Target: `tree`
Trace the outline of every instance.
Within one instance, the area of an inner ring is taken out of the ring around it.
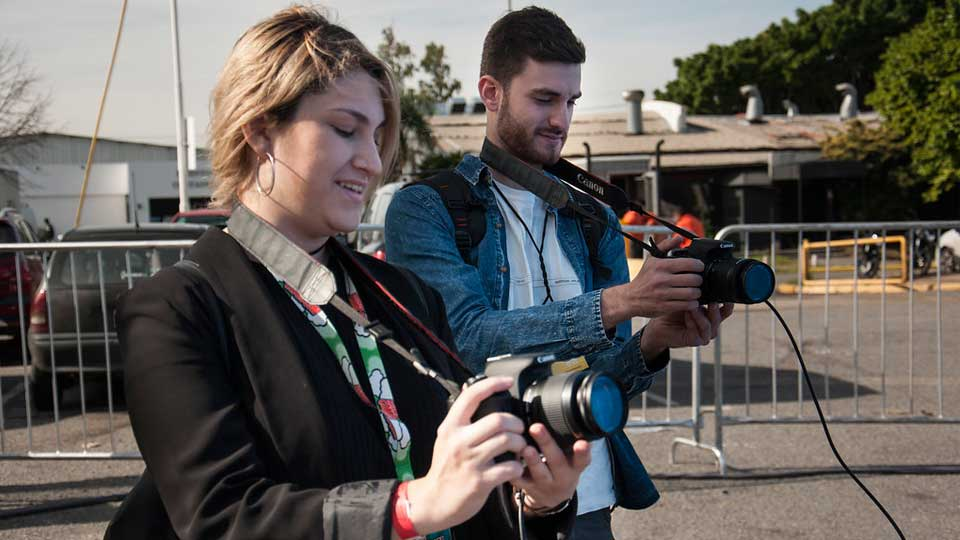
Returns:
[[[38,87],[39,78],[28,66],[24,57],[12,45],[0,43],[0,164],[12,164],[20,159],[36,141],[36,137],[46,126],[45,115],[49,100],[45,95],[40,94]]]
[[[392,27],[387,27],[382,30],[382,41],[377,50],[379,55],[395,74],[400,93],[401,123],[399,158],[399,170],[415,170],[421,167],[421,163],[428,155],[433,159],[444,155],[437,150],[436,142],[428,118],[433,114],[437,104],[445,102],[461,89],[461,82],[450,77],[451,69],[446,60],[444,47],[433,42],[427,43],[423,57],[418,63],[409,45],[397,40]],[[414,90],[411,80],[418,75],[424,75]]]
[[[430,42],[426,46],[424,55],[420,63],[421,70],[428,76],[428,80],[420,80],[419,85],[421,95],[435,103],[444,103],[455,95],[462,88],[459,80],[451,78],[451,68],[445,61],[445,46]]]
[[[922,201],[916,180],[911,172],[909,150],[902,140],[885,126],[870,127],[858,120],[849,121],[845,130],[832,134],[822,142],[823,156],[828,159],[857,161],[863,163],[866,170],[862,183],[843,183],[837,185],[835,193],[838,213],[844,220],[859,221],[889,221],[893,215],[902,218],[915,218]]]
[[[925,184],[924,200],[928,202],[936,201],[941,194],[953,188],[960,180],[960,0],[949,0],[943,8],[934,8],[929,11],[924,21],[905,34],[893,40],[882,57],[882,65],[876,75],[877,87],[867,98],[868,103],[877,109],[885,119],[885,127],[902,142],[909,152],[912,172],[917,180]]]
[[[779,108],[784,98],[793,101],[803,113],[825,113],[838,111],[840,99],[834,87],[837,83],[849,82],[856,86],[861,96],[866,95],[875,87],[874,74],[880,65],[880,58],[888,39],[900,34],[922,21],[930,6],[942,5],[945,0],[836,0],[831,4],[810,12],[797,9],[795,22],[784,18],[779,24],[773,24],[755,37],[742,39],[728,45],[710,45],[706,51],[674,60],[678,78],[667,83],[665,90],[655,90],[655,97],[684,104],[694,113],[733,114],[743,110],[744,100],[738,88],[745,84],[758,84],[769,109]]]

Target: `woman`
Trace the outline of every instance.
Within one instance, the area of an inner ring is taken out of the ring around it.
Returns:
[[[343,248],[331,237],[357,228],[363,203],[395,156],[398,138],[398,99],[386,67],[350,33],[309,8],[292,7],[252,27],[238,40],[213,93],[211,134],[215,205],[235,208],[226,232],[210,229],[187,255],[200,269],[168,268],[128,293],[119,305],[118,318],[131,423],[147,468],[106,532],[108,538],[408,538],[418,534],[462,538],[507,538],[516,534],[510,496],[495,488],[508,481],[519,494],[530,538],[554,537],[572,522],[576,503],[570,504],[579,475],[589,460],[588,444],[579,440],[567,457],[538,423],[529,429],[540,450],[526,443],[520,419],[500,412],[471,422],[479,402],[512,382],[490,378],[466,387],[447,413],[447,392],[328,303],[342,300],[387,328],[404,349],[418,348],[424,363],[444,377],[462,384],[471,374],[457,362],[440,297],[413,275]],[[504,452],[515,452],[523,460],[495,461]]]

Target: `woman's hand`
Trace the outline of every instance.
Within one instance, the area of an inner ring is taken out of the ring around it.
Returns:
[[[407,488],[407,499],[410,503],[409,516],[416,530],[422,535],[448,528],[466,521],[481,509],[493,488],[503,483],[521,478],[523,467],[519,461],[513,460],[496,463],[493,458],[506,452],[526,455],[525,450],[535,453],[523,437],[524,423],[516,416],[505,413],[490,414],[473,423],[471,419],[481,401],[499,391],[507,390],[513,382],[510,378],[496,377],[482,380],[466,388],[453,405],[438,430],[430,469],[425,477],[411,481]]]
[[[579,440],[574,443],[571,456],[567,456],[554,440],[544,425],[539,422],[531,426],[529,432],[541,450],[529,446],[523,450],[522,457],[527,469],[523,476],[512,481],[515,488],[522,489],[525,495],[524,506],[534,510],[530,513],[536,514],[536,510],[546,510],[560,505],[572,497],[576,490],[580,475],[590,462],[590,444],[584,440]]]

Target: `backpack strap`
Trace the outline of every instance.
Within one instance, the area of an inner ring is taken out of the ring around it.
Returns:
[[[574,214],[580,224],[588,250],[588,254],[591,266],[600,277],[605,280],[609,279],[612,274],[612,269],[602,263],[599,253],[599,246],[606,231],[605,227],[591,220],[584,218],[578,214]],[[606,221],[606,216],[604,206],[592,197],[576,190],[572,189],[570,191],[573,202],[586,212],[601,220]]]
[[[454,239],[458,250],[463,260],[469,264],[473,264],[471,257],[471,249],[479,244],[486,232],[486,205],[479,199],[474,196],[467,181],[460,175],[453,170],[447,170],[421,181],[409,184],[402,189],[415,185],[427,185],[437,192],[449,214],[454,225]]]
[[[410,184],[402,189],[415,185],[427,185],[437,192],[448,212],[455,227],[454,236],[455,242],[463,260],[469,264],[475,264],[471,259],[471,251],[484,237],[486,230],[486,205],[474,196],[467,181],[453,170],[447,170],[427,179]],[[612,271],[609,267],[603,265],[599,256],[599,247],[606,228],[571,211],[565,214],[575,217],[579,221],[588,250],[591,267],[605,280],[610,278]],[[605,211],[603,205],[591,197],[576,190],[569,190],[575,203],[581,208],[599,219],[606,220]]]

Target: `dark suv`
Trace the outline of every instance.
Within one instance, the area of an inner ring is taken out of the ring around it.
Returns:
[[[39,253],[30,253],[0,252],[0,352],[0,359],[20,358],[21,346],[21,311],[25,322],[29,317],[30,299],[41,279],[42,269],[41,259]],[[32,226],[19,213],[12,209],[6,208],[0,211],[0,243],[5,244],[34,243],[38,241],[37,236]],[[18,265],[20,274],[18,284]],[[18,296],[18,289],[22,292]]]
[[[66,386],[79,378],[81,357],[84,373],[107,373],[107,350],[113,376],[122,371],[122,360],[119,355],[114,316],[117,298],[135,283],[178,261],[187,249],[169,248],[156,249],[150,248],[117,249],[113,248],[56,252],[51,256],[43,282],[32,300],[28,341],[32,362],[30,375],[31,391],[37,410],[51,410],[54,404],[53,366],[56,366],[57,379],[56,392],[59,401]],[[72,230],[62,235],[62,242],[98,242],[176,240],[196,240],[208,227],[201,225],[171,224],[144,224],[139,226],[91,227]]]

